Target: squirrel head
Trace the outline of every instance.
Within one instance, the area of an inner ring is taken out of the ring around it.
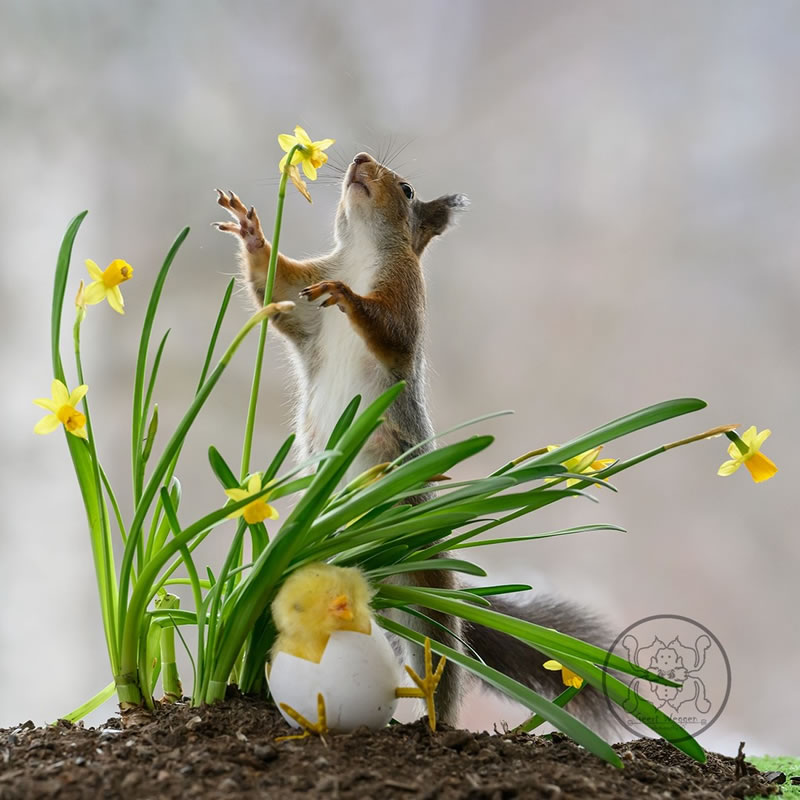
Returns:
[[[470,203],[463,194],[445,195],[428,202],[419,201],[411,184],[366,153],[358,153],[345,174],[336,222],[336,236],[339,241],[365,235],[378,247],[407,247],[419,258],[432,238],[443,233],[451,224],[457,211],[464,209]]]

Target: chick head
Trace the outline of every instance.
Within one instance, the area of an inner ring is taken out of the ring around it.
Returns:
[[[286,637],[317,635],[328,635],[337,630],[349,630],[369,634],[371,629],[371,618],[369,604],[372,592],[366,579],[359,569],[338,567],[324,563],[316,563],[301,568],[292,573],[278,592],[272,604],[272,614],[278,632]]]

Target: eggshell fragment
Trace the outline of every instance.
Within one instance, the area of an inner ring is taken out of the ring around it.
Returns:
[[[272,661],[268,673],[269,687],[276,704],[285,703],[312,722],[317,722],[317,694],[321,693],[325,700],[328,728],[332,731],[349,731],[361,726],[377,729],[384,727],[391,719],[397,704],[395,691],[402,683],[402,673],[394,652],[381,629],[373,622],[369,635],[353,631],[336,631],[331,634],[320,662],[316,663],[280,651]],[[283,717],[293,727],[300,727],[282,710]]]

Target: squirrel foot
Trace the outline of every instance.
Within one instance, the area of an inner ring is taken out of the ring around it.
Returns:
[[[321,737],[328,733],[325,702],[322,694],[318,692],[317,699],[318,722],[312,723],[301,714],[286,703],[280,703],[280,708],[296,722],[303,729],[303,733],[299,734],[276,737],[275,741],[282,741],[302,739],[307,738],[312,735],[317,735]]]
[[[238,197],[231,191],[227,194],[217,188],[219,206],[227,210],[236,222],[218,222],[212,224],[220,230],[231,234],[240,237],[249,252],[253,252],[265,246],[265,240],[258,215],[253,206],[248,210]]]
[[[342,312],[346,312],[350,304],[350,300],[352,293],[349,287],[341,281],[324,281],[309,286],[305,288],[300,292],[300,296],[305,298],[309,301],[313,301],[325,295],[330,295],[318,307],[323,308],[333,305],[337,305]]]
[[[420,677],[411,666],[406,665],[405,669],[418,688],[397,688],[395,691],[397,698],[408,697],[422,698],[426,699],[429,726],[432,731],[436,731],[436,713],[434,699],[434,694],[441,678],[446,661],[445,656],[441,657],[435,671],[432,668],[431,638],[426,637],[424,648],[425,677]]]

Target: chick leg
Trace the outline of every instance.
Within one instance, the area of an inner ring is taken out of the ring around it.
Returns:
[[[400,687],[396,689],[396,696],[400,698],[409,697],[426,699],[429,726],[432,731],[436,731],[436,712],[434,698],[434,694],[441,679],[446,661],[445,656],[441,657],[435,671],[433,671],[432,662],[431,641],[426,636],[424,650],[425,674],[424,678],[419,676],[413,668],[407,665],[405,669],[416,685],[417,689]]]
[[[328,733],[325,702],[322,693],[318,693],[317,698],[317,703],[318,719],[317,723],[312,723],[301,714],[286,703],[280,703],[280,708],[296,722],[305,731],[301,734],[276,737],[276,741],[282,741],[299,739],[303,739],[313,735],[317,735],[322,736]]]

